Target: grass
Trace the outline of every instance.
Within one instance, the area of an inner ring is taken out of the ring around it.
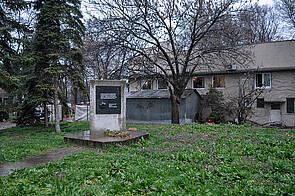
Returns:
[[[70,145],[63,142],[64,135],[68,132],[78,132],[82,131],[89,130],[89,123],[85,122],[79,123],[68,124],[62,123],[61,125],[62,133],[58,134],[55,133],[54,125],[53,127],[52,123],[49,128],[37,127],[18,127],[7,129],[0,130],[0,163],[7,162],[14,162],[18,160],[39,154],[53,148],[60,148],[65,147]]]
[[[94,152],[85,152],[68,156],[59,161],[28,169],[21,169],[8,176],[0,178],[0,195],[295,195],[295,155],[294,130],[260,129],[243,126],[238,126],[229,124],[223,125],[201,125],[191,124],[179,126],[175,125],[150,125],[146,124],[134,125],[129,124],[128,127],[137,127],[150,133],[150,140],[142,140],[138,143],[128,147],[120,146],[111,146],[106,150]],[[19,134],[28,134],[20,141],[14,136],[8,136],[4,134],[0,137],[1,153],[1,161],[14,161],[37,154],[48,149],[67,146],[63,141],[63,137],[66,132],[75,132],[87,130],[89,126],[89,123],[65,124],[62,134],[51,134],[53,129],[44,130],[43,128],[13,128],[8,131]],[[13,156],[7,155],[19,147],[23,149]],[[9,141],[12,145],[6,145]]]

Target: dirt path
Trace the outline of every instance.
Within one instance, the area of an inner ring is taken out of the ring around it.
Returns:
[[[40,165],[48,163],[53,161],[57,161],[63,158],[68,155],[82,152],[86,151],[90,151],[94,149],[92,149],[80,147],[66,147],[68,148],[63,148],[46,152],[46,153],[36,156],[25,159],[18,162],[8,162],[0,164],[0,177],[2,176],[6,176],[13,172],[13,170],[23,168],[30,168],[36,165]]]

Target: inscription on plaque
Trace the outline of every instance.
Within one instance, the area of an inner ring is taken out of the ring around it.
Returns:
[[[119,86],[96,86],[96,114],[120,114],[121,112],[121,87]]]
[[[103,100],[107,99],[112,100],[117,99],[117,94],[115,93],[100,93],[100,99]]]
[[[109,103],[109,108],[117,108],[117,103]]]

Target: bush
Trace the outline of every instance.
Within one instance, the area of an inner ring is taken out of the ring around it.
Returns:
[[[207,94],[202,96],[202,100],[201,105],[204,112],[204,108],[208,108],[212,111],[210,112],[209,113],[209,118],[213,120],[214,120],[215,123],[225,123],[228,116],[230,116],[232,113],[232,109],[230,105],[232,104],[225,102],[222,92],[218,91],[215,89],[211,88]],[[203,116],[206,116],[206,114],[203,114]]]

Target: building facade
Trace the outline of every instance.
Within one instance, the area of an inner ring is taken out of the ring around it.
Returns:
[[[212,88],[222,92],[226,101],[231,101],[238,100],[242,98],[244,102],[251,111],[247,117],[249,121],[262,125],[271,124],[278,124],[288,126],[295,126],[295,39],[289,41],[285,41],[255,44],[249,46],[245,46],[250,53],[251,59],[250,63],[246,66],[239,64],[233,64],[229,66],[205,72],[196,70],[187,84],[187,89],[196,89],[200,95],[204,95]],[[160,79],[143,79],[129,80],[129,90],[151,90],[166,89],[168,85],[164,80]]]

